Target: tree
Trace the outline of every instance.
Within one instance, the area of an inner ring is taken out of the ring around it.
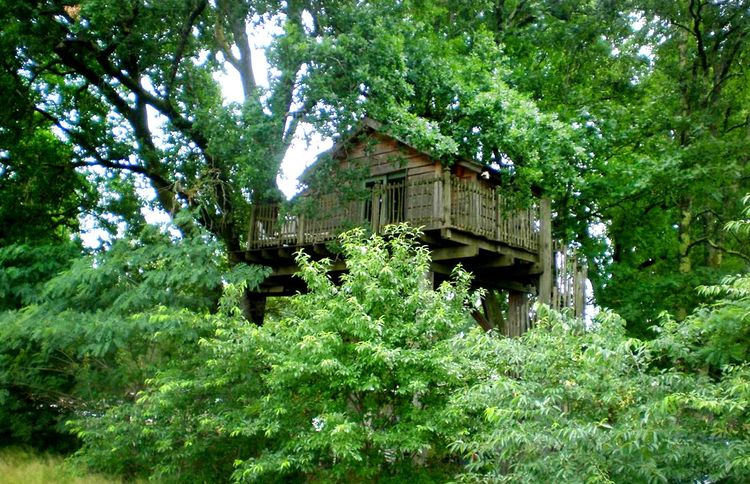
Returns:
[[[608,220],[612,249],[611,278],[600,279],[598,295],[603,304],[622,309],[624,316],[637,320],[651,321],[660,310],[677,307],[679,316],[684,317],[697,303],[692,287],[702,283],[716,283],[722,276],[744,269],[750,259],[740,240],[722,230],[724,224],[740,215],[739,199],[747,189],[748,115],[750,104],[747,92],[750,21],[747,3],[690,1],[671,4],[660,2],[643,2],[644,44],[650,51],[652,67],[639,82],[643,96],[639,114],[632,107],[628,125],[617,125],[624,133],[623,141],[608,147],[614,154],[602,168],[605,179],[622,172],[627,183],[612,189],[613,184],[603,183],[612,195],[601,197],[601,206]],[[634,297],[636,287],[645,288],[649,299]]]
[[[682,318],[701,301],[693,289],[698,284],[718,282],[722,276],[747,268],[748,255],[741,241],[721,228],[739,215],[739,198],[747,191],[748,113],[747,83],[750,21],[747,2],[712,2],[687,0],[678,2],[644,1],[620,2],[555,2],[537,1],[477,3],[473,22],[490,28],[509,60],[508,82],[517,90],[530,96],[542,111],[557,113],[559,121],[574,127],[578,144],[586,154],[564,178],[569,188],[556,194],[556,233],[566,239],[576,239],[588,256],[597,303],[613,308],[634,324],[632,331],[644,335],[661,310],[679,307]],[[589,234],[590,225],[600,223],[605,235],[598,238]]]
[[[192,212],[200,225],[222,241],[233,263],[247,262],[244,249],[250,205],[280,200],[274,179],[300,121],[312,121],[327,134],[347,132],[365,114],[384,121],[419,148],[423,146],[449,160],[460,155],[504,166],[509,184],[526,204],[532,188],[559,194],[570,190],[581,155],[570,129],[539,109],[503,79],[505,61],[493,31],[482,26],[468,31],[474,11],[461,12],[456,25],[446,13],[445,2],[370,2],[354,5],[333,1],[285,2],[172,1],[155,3],[133,0],[115,5],[98,0],[66,1],[40,0],[26,3],[8,2],[2,6],[2,43],[17,55],[4,61],[3,75],[11,81],[20,101],[46,120],[69,146],[72,154],[68,169],[96,167],[105,171],[103,194],[118,193],[125,202],[110,208],[128,211],[119,220],[141,226],[138,208],[147,203],[131,188],[144,178],[156,192],[156,206],[175,217],[186,236],[197,230],[189,217],[177,217],[183,210]],[[259,81],[248,32],[276,25],[277,33],[267,54],[271,67],[267,89]],[[225,68],[237,72],[242,82],[242,103],[224,103],[215,75]]]
[[[241,221],[237,215],[250,200],[274,199],[275,174],[298,121],[291,114],[294,80],[302,60],[296,59],[290,45],[278,45],[276,51],[282,71],[267,94],[268,102],[260,103],[266,92],[255,83],[245,25],[254,15],[280,15],[279,5],[255,11],[250,4],[211,3],[204,1],[149,4],[137,0],[116,5],[100,1],[68,2],[42,1],[3,5],[3,43],[16,52],[15,59],[5,61],[5,70],[23,89],[21,93],[33,109],[49,120],[75,148],[72,166],[99,166],[145,177],[155,189],[160,208],[174,216],[184,209],[197,210],[202,224],[222,239],[234,257],[240,257]],[[221,55],[238,71],[243,81],[245,104],[223,106],[217,83],[210,76],[222,68]],[[299,12],[286,12],[286,29],[293,31],[300,26]],[[269,115],[263,111],[264,104],[276,109]],[[192,230],[187,223],[182,229]]]
[[[15,244],[0,249],[0,261],[5,267],[0,277],[0,379],[0,436],[6,441],[47,450],[72,451],[81,443],[65,429],[64,421],[87,412],[96,415],[118,402],[131,400],[150,377],[170,362],[193,355],[199,339],[210,334],[206,313],[214,311],[218,296],[213,293],[225,282],[259,283],[266,273],[242,264],[231,267],[225,257],[221,257],[221,247],[206,234],[193,238],[172,239],[156,227],[146,226],[139,236],[117,241],[105,252],[81,256],[80,249],[62,244],[41,247]]]

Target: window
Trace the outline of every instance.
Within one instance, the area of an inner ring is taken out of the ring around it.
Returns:
[[[405,172],[376,178],[366,182],[366,188],[370,195],[365,201],[364,208],[364,220],[370,223],[374,231],[378,231],[382,227],[386,225],[404,222],[406,218],[406,183]]]

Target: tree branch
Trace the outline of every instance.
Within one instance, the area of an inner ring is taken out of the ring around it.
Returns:
[[[191,34],[193,26],[198,18],[203,12],[207,5],[207,0],[201,0],[196,7],[190,14],[187,19],[180,34],[180,39],[174,55],[166,87],[166,98],[169,99],[171,97],[172,91],[177,74],[180,62],[181,62]]]
[[[710,246],[717,250],[719,250],[729,255],[735,256],[741,258],[746,261],[750,263],[750,256],[744,254],[738,251],[728,249],[715,243],[709,239],[707,242]]]
[[[240,52],[240,56],[235,67],[239,72],[243,87],[244,96],[246,100],[254,98],[257,85],[253,69],[250,43],[246,29],[245,17],[237,15],[232,21],[232,29],[235,42]]]
[[[701,31],[702,17],[701,11],[704,5],[701,0],[690,0],[689,9],[693,22],[692,30],[697,42],[698,55],[701,63],[701,67],[704,73],[708,72],[708,63],[703,36]]]
[[[82,76],[93,85],[97,87],[107,100],[112,103],[117,111],[126,118],[131,114],[132,110],[127,101],[121,97],[112,86],[105,82],[102,76],[91,68],[79,58],[75,52],[81,50],[77,48],[80,42],[71,40],[64,40],[55,47],[54,51],[65,65],[71,68]]]
[[[750,256],[735,250],[729,249],[718,244],[713,241],[708,237],[702,237],[691,242],[686,248],[685,255],[688,255],[691,250],[696,246],[700,244],[707,244],[716,250],[719,250],[727,254],[741,258],[746,261],[750,263]]]

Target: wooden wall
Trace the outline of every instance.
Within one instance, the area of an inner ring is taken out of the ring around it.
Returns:
[[[373,133],[347,149],[343,150],[337,155],[344,167],[351,164],[357,166],[369,166],[369,176],[374,177],[397,174],[405,172],[410,179],[431,178],[440,175],[441,163],[428,156],[391,138],[377,133]]]

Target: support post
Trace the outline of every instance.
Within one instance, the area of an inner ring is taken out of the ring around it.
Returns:
[[[305,223],[304,215],[301,214],[297,216],[297,231],[296,238],[297,246],[303,246],[305,243],[305,232],[304,221]]]
[[[378,183],[373,186],[371,198],[371,227],[373,233],[378,233],[380,229],[380,220],[382,189],[381,185]]]
[[[507,292],[509,296],[508,303],[508,322],[506,335],[510,337],[519,337],[529,329],[529,317],[528,294],[518,291],[511,290]]]
[[[576,317],[585,318],[585,297],[586,287],[587,271],[585,266],[578,266],[576,273],[576,282],[575,307],[574,309]]]
[[[256,204],[252,204],[250,211],[249,222],[247,244],[247,249],[249,250],[253,248],[253,244],[256,233]]]
[[[548,198],[543,198],[539,200],[540,216],[539,253],[541,270],[538,283],[538,302],[549,305],[551,301],[553,282],[554,269],[553,265],[552,234],[551,200]]]
[[[448,227],[452,225],[451,215],[452,209],[452,198],[451,175],[450,167],[444,166],[442,175],[443,183],[442,215],[443,227]]]
[[[442,223],[442,188],[443,186],[442,177],[436,177],[433,182],[432,195],[432,219],[429,228],[440,227]]]
[[[267,298],[266,294],[263,294],[252,292],[246,289],[243,296],[240,301],[240,305],[243,313],[246,319],[259,326],[263,325],[265,314],[266,302]]]

